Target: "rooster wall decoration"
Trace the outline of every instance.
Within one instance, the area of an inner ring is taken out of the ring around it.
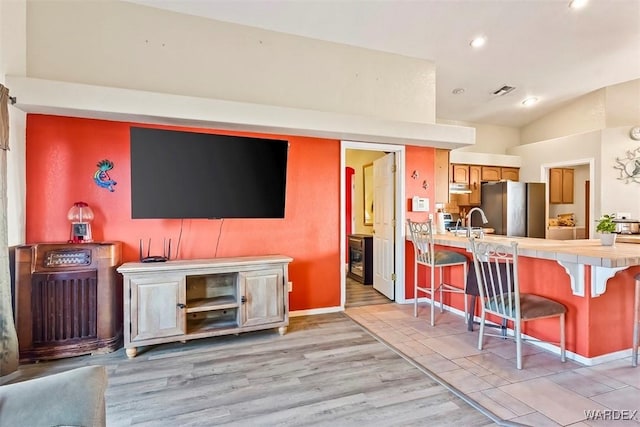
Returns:
[[[107,189],[111,192],[115,190],[114,186],[117,184],[116,181],[112,180],[108,172],[109,170],[113,169],[114,165],[112,161],[105,159],[97,163],[98,170],[94,173],[94,180],[96,184],[100,187]]]

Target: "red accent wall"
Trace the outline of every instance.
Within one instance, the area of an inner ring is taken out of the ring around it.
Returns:
[[[352,222],[351,220],[353,208],[352,203],[353,192],[352,189],[353,180],[355,175],[355,170],[351,167],[345,167],[345,204],[344,208],[345,212],[345,246],[347,249],[345,252],[345,263],[349,263],[349,252],[348,248],[349,238],[348,236],[353,233],[352,228]]]
[[[69,240],[69,223],[66,218],[69,209],[76,201],[84,201],[94,210],[95,218],[92,227],[94,241],[110,240],[123,242],[123,261],[138,260],[139,239],[152,239],[152,254],[161,254],[163,238],[171,238],[174,249],[182,228],[179,257],[184,259],[271,254],[290,255],[294,260],[289,268],[290,278],[294,283],[294,290],[290,295],[290,310],[299,310],[340,306],[340,196],[340,142],[336,140],[285,135],[274,135],[195,128],[148,125],[133,123],[28,114],[27,118],[26,143],[26,243],[58,242]],[[285,218],[260,220],[238,219],[215,220],[131,219],[129,133],[130,126],[142,126],[203,132],[285,139],[290,142],[287,177]],[[407,147],[407,176],[416,168],[421,170],[420,180],[407,179],[407,194],[409,198],[416,194],[432,198],[432,191],[416,186],[425,179],[433,183],[433,148]],[[98,161],[110,159],[116,166],[108,174],[117,182],[114,193],[99,187],[92,181]]]

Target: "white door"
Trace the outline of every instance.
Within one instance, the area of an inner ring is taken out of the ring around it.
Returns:
[[[381,158],[374,161],[373,173],[374,177],[374,215],[373,222],[374,226],[373,249],[373,287],[388,298],[394,301],[395,279],[395,203],[395,153],[390,153]]]

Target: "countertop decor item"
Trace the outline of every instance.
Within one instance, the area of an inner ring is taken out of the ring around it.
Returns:
[[[617,235],[614,232],[616,228],[616,225],[614,221],[615,216],[606,214],[599,219],[596,227],[596,231],[600,234],[600,239],[603,246],[611,246],[615,244],[615,240]]]

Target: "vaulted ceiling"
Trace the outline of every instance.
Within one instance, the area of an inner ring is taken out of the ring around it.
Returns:
[[[437,118],[442,119],[520,127],[576,98],[603,87],[640,78],[640,0],[591,0],[581,9],[571,9],[567,0],[216,0],[134,0],[137,3],[244,25],[431,60],[435,62],[437,69]],[[484,47],[475,49],[470,46],[470,41],[479,34],[487,38]],[[531,107],[522,106],[522,101],[528,97],[536,97],[539,101]],[[503,95],[493,93],[505,86],[516,88]]]

